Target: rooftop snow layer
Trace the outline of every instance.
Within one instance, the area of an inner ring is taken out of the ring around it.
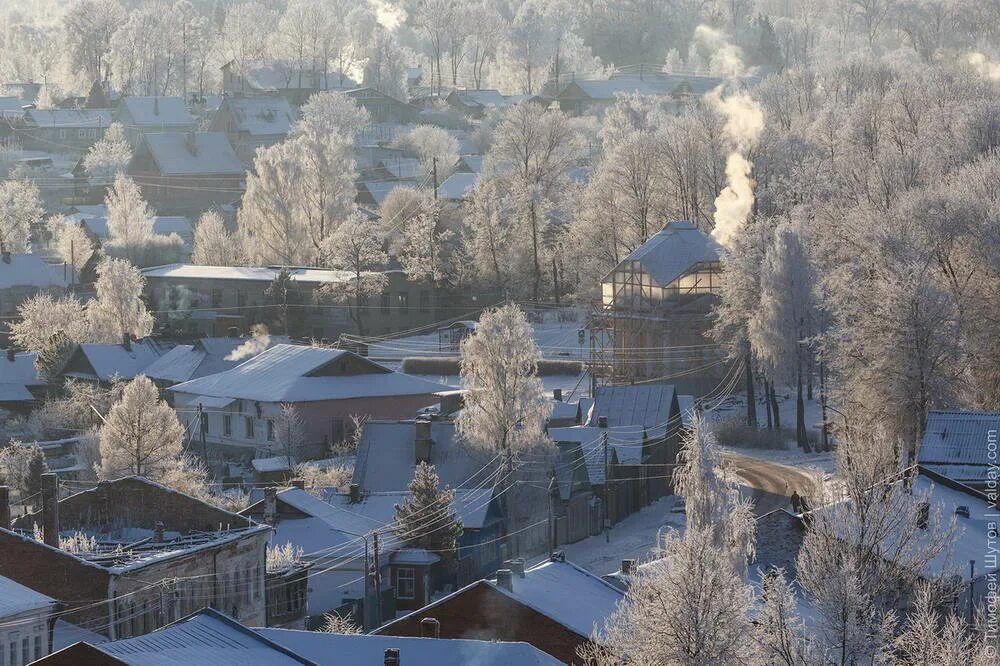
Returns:
[[[59,603],[54,599],[3,576],[0,576],[0,618],[6,618],[23,613],[47,608]]]
[[[121,103],[128,112],[134,125],[142,127],[143,129],[187,125],[193,126],[196,121],[186,107],[181,97],[129,96],[122,99]]]
[[[68,275],[64,275],[64,267],[47,264],[41,256],[29,253],[9,254],[10,261],[0,261],[0,289],[7,289],[15,287],[64,288],[69,284]]]
[[[144,138],[147,147],[161,174],[169,176],[188,175],[243,175],[243,167],[225,134],[220,132],[193,132],[194,150],[189,145],[189,134],[184,132],[147,133]]]
[[[640,262],[643,268],[655,281],[657,285],[664,287],[688,272],[699,263],[719,261],[723,249],[711,236],[701,231],[691,223],[686,221],[675,221],[668,224],[666,228],[655,234],[641,246],[624,259],[615,270],[634,261]],[[610,275],[605,277],[605,281],[610,281]]]

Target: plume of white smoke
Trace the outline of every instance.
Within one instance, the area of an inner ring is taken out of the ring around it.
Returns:
[[[250,358],[266,350],[270,345],[270,338],[268,330],[266,326],[260,324],[253,327],[252,332],[252,337],[236,348],[224,358],[228,361],[239,361]]]
[[[753,182],[751,176],[752,164],[744,155],[755,146],[764,128],[764,115],[762,107],[746,92],[739,92],[723,97],[723,84],[708,94],[707,99],[725,118],[724,131],[735,148],[727,157],[725,170],[727,185],[715,199],[714,228],[711,235],[721,244],[728,247],[751,213],[754,201]],[[742,59],[742,50],[730,42],[726,34],[707,26],[699,25],[695,31],[695,41],[706,46],[711,52],[712,71],[733,79],[745,75],[747,71]]]
[[[390,3],[385,0],[369,0],[370,5],[374,11],[377,22],[389,31],[395,31],[398,26],[406,20],[407,16],[407,12],[403,9]]]
[[[709,54],[709,69],[713,75],[731,78],[735,78],[745,75],[747,71],[744,65],[742,49],[729,41],[728,35],[724,32],[705,25],[698,25],[694,33],[694,41],[696,45],[702,45]]]
[[[971,52],[966,55],[966,60],[969,65],[982,76],[994,81],[1000,81],[1000,62],[993,61],[986,55],[980,52]]]

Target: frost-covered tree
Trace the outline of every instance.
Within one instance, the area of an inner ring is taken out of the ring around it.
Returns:
[[[296,406],[292,403],[282,403],[278,414],[274,421],[274,435],[276,444],[288,461],[290,466],[294,466],[296,460],[302,454],[301,449],[306,439],[305,422]]]
[[[440,482],[434,466],[421,461],[414,469],[414,475],[408,487],[409,494],[402,504],[395,505],[395,517],[394,530],[397,536],[409,546],[425,549],[437,554],[447,561],[454,557],[458,539],[463,531],[461,520],[451,509],[455,493],[448,487],[440,488]]]
[[[22,501],[36,507],[40,506],[41,475],[48,471],[45,456],[37,443],[27,444],[12,439],[7,445],[0,448],[0,484],[7,485],[13,488],[18,494]]]
[[[458,158],[459,142],[450,134],[441,128],[428,125],[417,125],[398,138],[396,143],[398,147],[415,155],[419,162],[424,174],[425,182],[429,183],[436,170],[439,185],[449,174],[452,167]]]
[[[159,399],[158,389],[146,376],[140,375],[126,385],[119,400],[111,407],[100,430],[101,479],[112,479],[132,475],[144,476],[157,481],[181,458],[184,430],[171,407]]]
[[[28,251],[31,232],[31,225],[40,220],[43,210],[38,188],[29,180],[4,180],[0,185],[0,243],[7,252],[20,253]]]
[[[321,297],[328,296],[349,308],[350,316],[360,335],[364,335],[366,328],[366,309],[369,299],[382,293],[389,282],[383,270],[388,257],[384,251],[385,233],[379,220],[368,220],[362,213],[358,212],[350,217],[329,237],[325,250],[329,266],[349,273],[348,279],[321,286]]]
[[[399,99],[407,99],[406,86],[406,78],[411,56],[406,49],[397,43],[395,34],[377,25],[368,42],[368,57],[363,73],[363,84],[374,88],[384,94]]]
[[[354,141],[355,137],[369,124],[370,118],[368,111],[357,104],[355,100],[340,92],[332,91],[324,91],[313,94],[301,109],[301,119],[294,125],[293,134],[303,134],[313,131],[322,134],[334,134],[349,142]]]
[[[895,608],[904,603],[935,560],[947,561],[946,553],[954,535],[954,521],[948,522],[928,502],[927,492],[914,490],[899,472],[900,442],[879,432],[851,430],[843,435],[837,453],[837,474],[843,496],[809,514],[806,533],[796,561],[797,578],[809,603],[816,611],[815,631],[824,653],[834,655],[837,664],[847,664],[868,661],[882,651],[895,631]]]
[[[124,336],[131,336],[139,339],[147,337],[152,331],[153,323],[153,316],[147,309],[142,299],[144,280],[139,269],[124,259],[107,258],[97,268],[98,277],[95,284],[96,298],[86,305],[86,312],[91,331],[89,336],[94,342],[121,343]]]
[[[797,609],[798,600],[793,582],[788,580],[781,568],[765,572],[761,581],[762,588],[760,604],[754,630],[756,648],[755,663],[771,666],[807,666],[818,662],[815,644],[809,635]]]
[[[207,211],[201,215],[196,225],[193,243],[192,263],[203,265],[230,266],[240,265],[244,260],[240,240],[235,234],[230,234],[221,215],[215,211]]]
[[[89,177],[94,183],[103,185],[116,182],[119,175],[124,173],[127,168],[132,157],[132,150],[127,140],[121,123],[115,122],[109,125],[102,138],[93,144],[85,155],[83,165]]]
[[[140,188],[132,179],[123,174],[118,174],[115,178],[113,186],[108,192],[105,202],[107,209],[108,245],[114,247],[117,252],[134,263],[138,263],[140,257],[153,234],[154,217],[153,212],[144,199]]]
[[[462,251],[466,259],[463,264],[467,271],[466,280],[486,286],[496,293],[505,292],[515,284],[514,277],[518,260],[517,250],[520,245],[516,236],[514,205],[499,179],[479,178],[463,207]]]
[[[77,272],[81,271],[91,259],[95,248],[92,239],[79,222],[69,219],[62,215],[55,215],[50,217],[46,224],[47,229],[52,237],[52,244],[60,259],[67,265]]]
[[[269,38],[278,19],[277,13],[261,3],[253,1],[231,4],[226,11],[220,37],[220,47],[224,61],[234,60],[237,67],[247,66],[265,58],[268,54]]]
[[[85,342],[90,340],[90,329],[84,306],[80,301],[72,297],[56,297],[47,293],[40,293],[23,301],[18,309],[18,321],[11,324],[11,338],[18,347],[32,351],[40,351],[46,347],[52,335],[62,333],[73,342]]]
[[[498,10],[496,6],[486,0],[481,1],[466,9],[467,15],[467,28],[468,32],[465,47],[475,89],[479,90],[486,81],[486,75],[496,56],[498,48],[507,27],[507,22]]]
[[[107,61],[112,37],[116,29],[124,20],[124,11],[116,0],[76,0],[67,10],[62,20],[66,38],[66,47],[69,66],[72,72],[79,73],[88,84],[97,81],[106,81],[109,77]]]
[[[758,308],[748,322],[747,329],[752,350],[765,367],[770,377],[783,380],[796,386],[796,439],[799,446],[808,452],[809,446],[806,429],[803,392],[805,376],[808,371],[808,339],[813,334],[815,316],[814,293],[815,279],[799,226],[785,222],[775,228],[773,242],[766,252],[760,270],[760,298]]]
[[[541,297],[543,277],[547,268],[545,260],[547,229],[550,223],[549,213],[559,201],[568,180],[567,172],[580,156],[582,146],[576,125],[561,111],[547,111],[541,105],[525,102],[514,107],[505,114],[494,135],[494,143],[486,158],[487,166],[485,175],[493,175],[498,178],[517,205],[516,214],[519,230],[529,244],[532,278],[531,298],[536,301]]]

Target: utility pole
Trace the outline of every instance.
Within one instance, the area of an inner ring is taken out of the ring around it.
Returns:
[[[200,434],[200,439],[203,457],[205,461],[206,466],[209,466],[209,461],[208,457],[206,436],[207,430],[207,414],[204,413],[202,404],[198,403],[198,410]]]
[[[610,527],[610,484],[608,446],[608,435],[606,430],[602,435],[604,455],[604,531],[606,539],[606,543],[610,543],[609,525]]]
[[[548,490],[548,511],[549,533],[549,553],[555,552],[557,538],[556,537],[556,526],[554,520],[554,507],[556,488],[556,482],[554,473],[551,474]]]
[[[433,157],[432,160],[433,187],[433,198],[436,200],[438,197],[438,185],[437,162],[437,157]]]
[[[369,554],[368,535],[364,535],[364,563],[363,582],[364,586],[362,610],[362,627],[366,633],[372,629],[370,620],[371,614],[371,608],[369,590],[369,580],[371,573],[369,559]]]
[[[973,605],[974,594],[975,560],[969,560],[970,570],[970,579],[968,591],[969,596],[968,603],[968,621],[970,626],[974,626],[974,603]]]
[[[381,580],[379,557],[379,546],[378,531],[372,533],[373,541],[373,570],[374,576],[373,578],[376,601],[375,607],[376,611],[376,627],[381,625],[382,617]]]

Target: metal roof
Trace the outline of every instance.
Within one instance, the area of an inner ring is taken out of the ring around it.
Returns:
[[[988,453],[988,442],[997,443],[1000,436],[1000,412],[962,411],[930,411],[924,435],[918,454],[918,463],[942,475],[960,482],[984,483],[991,462]]]
[[[614,270],[626,268],[630,262],[638,261],[659,286],[665,286],[691,270],[699,263],[718,261],[723,249],[711,236],[701,231],[689,221],[673,221],[625,258]],[[611,279],[613,272],[604,278],[605,283]]]
[[[641,433],[644,428],[650,438],[665,434],[669,426],[676,427],[679,423],[671,423],[671,412],[676,388],[671,384],[649,383],[632,385],[610,385],[598,387],[593,408],[588,425],[596,426],[601,415],[607,417],[609,428],[626,428]]]

